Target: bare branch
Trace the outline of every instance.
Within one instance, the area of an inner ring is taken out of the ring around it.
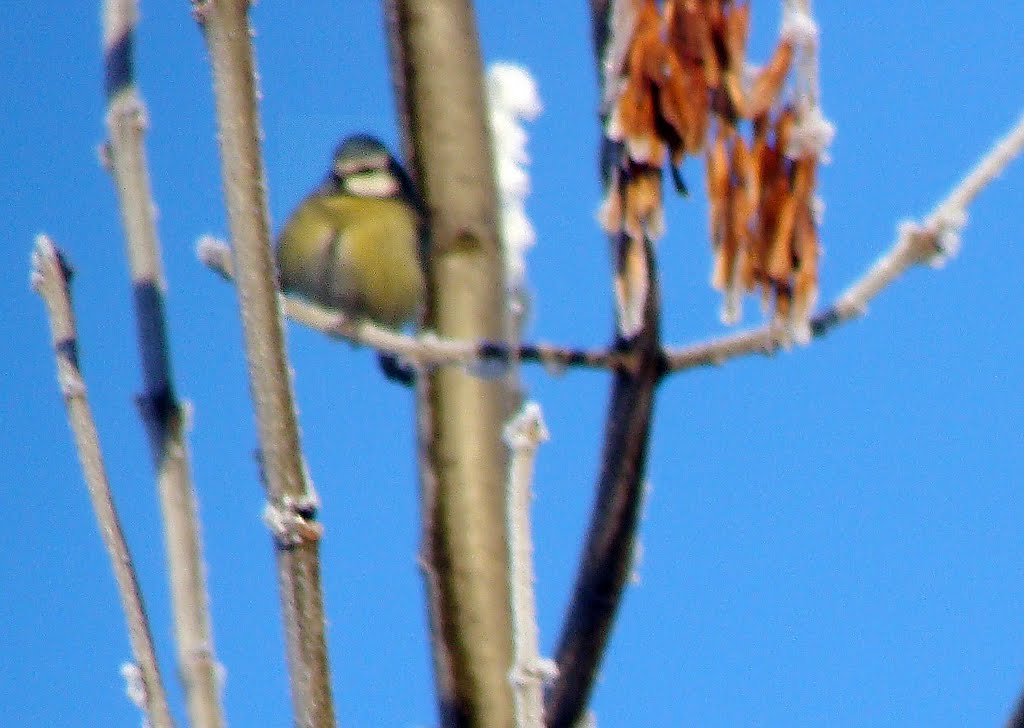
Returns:
[[[516,701],[516,728],[540,728],[543,724],[543,687],[555,674],[554,662],[541,658],[534,589],[533,548],[530,515],[535,460],[538,446],[549,438],[539,405],[530,401],[506,426],[505,439],[511,453],[507,494],[507,513],[509,537],[510,584],[512,604],[515,659],[510,675]]]
[[[429,369],[447,365],[461,366],[471,370],[487,369],[488,363],[510,363],[513,359],[538,363],[554,373],[560,373],[569,368],[613,369],[623,364],[623,356],[618,352],[607,349],[577,349],[542,343],[522,344],[516,349],[497,342],[486,341],[476,342],[442,338],[431,332],[422,333],[417,336],[407,336],[379,326],[368,320],[357,320],[294,297],[283,294],[280,298],[285,317],[330,337],[369,347],[401,358],[421,368]],[[203,237],[197,245],[197,255],[205,265],[229,281],[233,281],[233,267],[229,245],[210,237]]]
[[[506,453],[500,433],[519,396],[511,374],[488,382],[448,366],[418,379],[419,426],[423,524],[422,559],[428,596],[438,700],[443,725],[512,726],[515,710],[507,673],[512,660],[504,490]],[[428,286],[426,325],[448,339],[509,341],[512,337],[498,224],[498,202],[484,93],[483,74],[475,16],[470,0],[441,0],[430,3],[387,0],[385,6],[393,75],[407,149],[412,151],[413,172],[428,212],[429,245],[426,263]]]
[[[289,368],[286,360],[282,316],[277,297],[265,191],[266,183],[259,142],[262,137],[256,105],[255,68],[248,15],[249,0],[210,0],[194,3],[195,16],[202,22],[212,65],[225,197],[234,253],[243,328],[258,431],[264,479],[270,498],[269,510],[281,515],[277,522],[290,524],[286,539],[276,532],[278,570],[296,726],[315,728],[334,725],[335,719],[325,636],[325,623],[320,576],[318,529],[315,524],[294,528],[295,521],[313,521],[316,509],[316,497],[306,473],[300,446]]]
[[[572,595],[563,624],[556,655],[558,674],[547,696],[546,725],[561,728],[573,726],[583,717],[611,633],[634,560],[642,501],[647,452],[656,389],[664,373],[657,337],[657,312],[660,306],[656,278],[652,267],[644,330],[632,343],[633,366],[616,370],[611,389],[596,496]]]
[[[32,286],[42,297],[47,308],[56,360],[58,384],[64,399],[77,450],[98,525],[112,565],[127,622],[129,639],[135,661],[141,673],[144,694],[139,696],[139,703],[153,728],[172,728],[173,722],[161,678],[152,638],[132,558],[123,534],[110,489],[97,433],[78,361],[77,333],[69,292],[70,270],[50,238],[42,234],[37,237],[32,257]]]
[[[951,218],[955,220],[960,217],[959,212],[966,210],[980,192],[1000,174],[1024,149],[1024,113],[1006,135],[996,142],[990,149],[934,210],[925,223],[930,227]]]
[[[165,287],[154,215],[154,207],[143,142],[145,110],[134,83],[132,49],[138,14],[137,0],[105,0],[103,18],[103,45],[106,75],[108,144],[106,157],[116,185],[127,242],[127,254],[133,287],[139,349],[146,389],[139,399],[140,410],[149,435],[163,514],[164,536],[172,598],[179,667],[186,694],[190,723],[197,728],[219,728],[224,722],[214,649],[198,515],[185,432],[186,416],[174,390],[164,305]]]
[[[547,695],[545,720],[548,727],[569,728],[583,719],[633,564],[642,501],[647,454],[657,386],[665,373],[660,334],[660,292],[656,262],[650,237],[632,238],[620,228],[610,239],[620,267],[615,286],[628,281],[634,292],[639,291],[640,309],[618,305],[617,331],[637,331],[626,340],[620,336],[614,349],[622,354],[625,364],[614,370],[595,499],[574,586],[556,652],[558,674]],[[609,62],[608,55],[630,39],[612,36],[618,33],[632,34],[631,21],[609,29],[609,20],[619,3],[591,2],[592,27],[598,76],[603,87]],[[623,146],[603,136],[601,150],[602,178],[607,193],[622,194],[612,186],[616,175],[622,173]],[[608,107],[602,110],[602,129],[606,129]],[[638,327],[627,324],[635,316]]]
[[[826,309],[811,319],[811,335],[819,338],[839,325],[864,314],[870,301],[912,267],[922,263],[940,263],[956,251],[959,233],[966,220],[966,208],[977,196],[1024,148],[1024,115],[1011,130],[991,148],[943,200],[938,203],[921,224],[909,223],[901,225],[894,245],[881,256]],[[771,354],[792,341],[784,327],[770,326],[742,332],[681,348],[666,349],[666,360],[669,371],[680,371],[699,366],[718,365],[731,359],[752,354]]]
[[[783,35],[796,36],[797,46],[801,49],[796,62],[797,92],[800,103],[807,108],[818,107],[820,94],[819,73],[819,58],[817,40],[817,27],[814,19],[811,0],[783,0],[784,11],[783,28]]]

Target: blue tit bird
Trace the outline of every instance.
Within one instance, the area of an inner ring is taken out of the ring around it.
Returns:
[[[332,166],[325,180],[291,214],[277,238],[277,260],[282,290],[299,295],[316,304],[396,330],[414,319],[423,300],[425,285],[421,257],[421,209],[410,178],[381,142],[369,135],[355,135],[344,139],[335,150]]]

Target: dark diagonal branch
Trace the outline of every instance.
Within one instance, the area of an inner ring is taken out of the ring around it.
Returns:
[[[165,286],[150,183],[144,147],[145,109],[134,82],[132,50],[138,11],[136,0],[105,0],[103,18],[103,38],[109,139],[105,155],[119,199],[134,297],[138,340],[145,390],[139,398],[140,411],[148,431],[160,495],[180,673],[185,690],[190,721],[194,728],[217,728],[225,724],[218,683],[198,515],[185,432],[186,416],[174,390],[164,305]]]
[[[568,728],[578,723],[586,710],[633,564],[642,501],[649,439],[657,386],[665,372],[660,337],[660,295],[656,261],[650,240],[631,240],[625,232],[612,237],[612,250],[618,251],[617,281],[619,332],[630,328],[628,308],[622,302],[640,297],[642,306],[638,332],[625,341],[620,335],[615,349],[627,356],[616,369],[611,389],[596,496],[575,583],[556,652],[558,675],[547,696],[545,722],[549,727]],[[608,30],[609,2],[591,2],[592,26],[599,82],[603,90],[605,48],[611,39]],[[622,147],[603,138],[601,144],[601,176],[607,190],[617,171],[621,172]],[[632,292],[618,286],[627,281]],[[603,131],[606,109],[601,114]]]
[[[153,641],[131,555],[124,537],[111,493],[96,429],[79,365],[77,335],[69,288],[70,272],[59,252],[47,236],[39,235],[32,257],[32,285],[46,303],[56,359],[58,384],[64,399],[78,454],[101,535],[111,561],[127,623],[130,644],[143,686],[142,695],[133,696],[145,713],[148,723],[157,728],[172,728],[174,724],[169,709],[165,690],[161,679]]]
[[[1015,705],[1012,713],[1005,724],[1005,728],[1024,728],[1024,692],[1022,692]]]
[[[275,532],[278,571],[295,725],[307,728],[326,728],[335,723],[325,632],[317,524],[313,521],[317,504],[302,458],[289,369],[285,353],[283,323],[276,293],[274,262],[271,249],[264,168],[259,143],[262,138],[256,103],[256,72],[248,14],[250,0],[211,0],[193,3],[195,15],[202,25],[211,58],[226,207],[238,275],[237,287],[265,483],[269,497],[267,520]]]
[[[646,461],[657,386],[664,373],[658,330],[660,303],[656,272],[651,258],[647,302],[640,334],[623,348],[631,356],[631,365],[617,369],[612,383],[596,497],[571,599],[563,625],[555,658],[559,673],[547,696],[546,725],[561,728],[575,725],[586,709],[633,565],[643,493]]]

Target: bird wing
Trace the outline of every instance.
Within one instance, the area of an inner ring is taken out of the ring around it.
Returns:
[[[298,294],[322,306],[343,310],[342,293],[348,286],[341,280],[347,273],[341,269],[340,254],[344,241],[338,227],[315,196],[300,205],[286,223],[278,238],[278,263],[282,290]]]

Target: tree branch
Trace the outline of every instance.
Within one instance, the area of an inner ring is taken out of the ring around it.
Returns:
[[[530,512],[535,461],[537,448],[549,437],[539,404],[531,402],[525,405],[505,428],[505,439],[511,453],[509,480],[506,497],[509,538],[510,586],[512,601],[515,658],[510,674],[516,701],[516,728],[540,728],[543,724],[543,685],[554,677],[554,663],[541,657],[534,585],[533,546]]]
[[[513,660],[505,520],[506,457],[500,434],[518,395],[507,378],[486,381],[450,366],[418,379],[423,538],[421,555],[428,597],[436,682],[442,725],[513,726],[514,710],[508,672]],[[428,284],[426,324],[444,338],[508,342],[511,336],[498,224],[497,197],[475,16],[469,0],[385,1],[392,69],[407,150],[412,149],[413,173],[426,206],[430,245],[426,263]]]
[[[153,728],[170,728],[174,726],[160,674],[153,641],[131,555],[123,534],[111,493],[96,429],[79,365],[76,327],[69,292],[70,270],[52,241],[46,235],[39,235],[33,252],[31,280],[34,289],[41,295],[47,308],[56,360],[58,384],[63,395],[79,458],[99,529],[111,561],[128,627],[128,636],[144,689],[138,702]]]
[[[944,199],[935,206],[922,223],[905,223],[900,225],[897,238],[892,247],[877,259],[867,271],[838,296],[831,306],[814,316],[811,321],[811,333],[813,337],[823,336],[838,326],[864,314],[870,301],[912,267],[922,263],[940,264],[958,249],[959,233],[966,220],[968,207],[982,190],[998,176],[1002,170],[1024,150],[1024,114],[1008,133],[995,143]],[[681,348],[671,348],[666,351],[667,368],[674,372],[701,366],[721,364],[731,359],[752,354],[771,354],[792,341],[784,327],[768,325],[757,329],[738,333]]]
[[[812,337],[822,337],[840,325],[863,315],[869,302],[911,268],[920,263],[941,263],[944,257],[955,252],[959,228],[964,224],[966,207],[1024,150],[1024,119],[1023,115],[1005,136],[1001,138],[933,209],[922,223],[901,226],[894,244],[884,253],[829,306],[812,317],[810,324]],[[323,333],[399,355],[426,366],[453,364],[470,366],[490,357],[503,362],[509,356],[499,345],[424,337],[413,339],[363,323],[348,322],[336,314],[299,301],[286,299],[285,310],[288,317]],[[785,327],[768,325],[683,346],[665,347],[665,363],[669,374],[697,367],[723,364],[732,359],[752,355],[770,355],[792,343],[791,333]],[[619,349],[577,349],[546,344],[523,344],[518,358],[539,363],[556,371],[569,367],[616,369],[625,365],[629,357]],[[207,242],[202,245],[200,256],[208,266],[230,279],[232,270],[227,265],[226,246],[219,249]]]
[[[103,18],[103,44],[106,80],[108,141],[106,159],[114,179],[126,235],[127,253],[133,287],[139,350],[146,390],[139,398],[140,413],[148,431],[160,495],[180,673],[184,684],[191,724],[197,728],[218,728],[224,724],[217,675],[198,515],[185,432],[186,415],[174,391],[164,307],[165,286],[154,216],[154,207],[143,142],[145,110],[134,83],[132,50],[138,15],[137,0],[105,0]]]
[[[261,136],[256,103],[255,70],[248,13],[249,0],[208,0],[192,4],[197,19],[201,22],[211,57],[226,205],[235,258],[243,330],[257,424],[264,479],[270,499],[267,521],[276,530],[277,560],[291,686],[296,725],[312,728],[334,726],[335,720],[325,637],[325,623],[320,577],[318,528],[315,523],[316,497],[308,480],[301,453],[289,369],[286,360],[282,317],[277,297],[265,191],[266,183],[259,143]]]
[[[574,587],[556,652],[558,674],[547,696],[545,724],[557,728],[568,728],[578,723],[584,715],[633,564],[643,495],[646,461],[657,386],[665,373],[660,334],[660,294],[656,260],[650,239],[636,240],[621,231],[611,241],[620,266],[625,265],[629,245],[642,265],[639,270],[620,268],[616,284],[627,282],[642,295],[638,332],[625,340],[620,333],[614,349],[624,354],[623,365],[617,368],[612,382],[596,496]],[[612,39],[608,24],[613,3],[591,2],[592,27],[599,84],[604,95],[606,48],[613,42],[624,43],[628,38]],[[607,190],[622,159],[623,149],[602,134],[601,148],[602,180]],[[619,333],[631,329],[628,318],[637,314],[631,306],[623,306],[625,295],[617,308]],[[602,133],[610,108],[601,109]]]
[[[487,369],[488,363],[536,362],[558,374],[568,368],[612,369],[623,364],[623,354],[607,349],[580,349],[542,343],[528,343],[513,347],[495,341],[467,341],[443,338],[431,332],[409,336],[375,325],[372,321],[351,319],[343,314],[291,296],[281,295],[281,305],[286,317],[326,336],[373,348],[408,361],[417,367],[428,369],[449,365],[461,366],[471,370]],[[229,281],[235,280],[229,245],[210,237],[203,237],[197,245],[197,255],[203,264]]]
[[[596,495],[573,590],[556,652],[557,676],[547,695],[545,724],[557,728],[569,728],[577,724],[586,710],[633,564],[642,502],[647,453],[657,387],[665,372],[659,339],[660,296],[651,246],[647,240],[648,289],[641,330],[635,338],[621,344],[629,364],[616,370],[611,388]]]

